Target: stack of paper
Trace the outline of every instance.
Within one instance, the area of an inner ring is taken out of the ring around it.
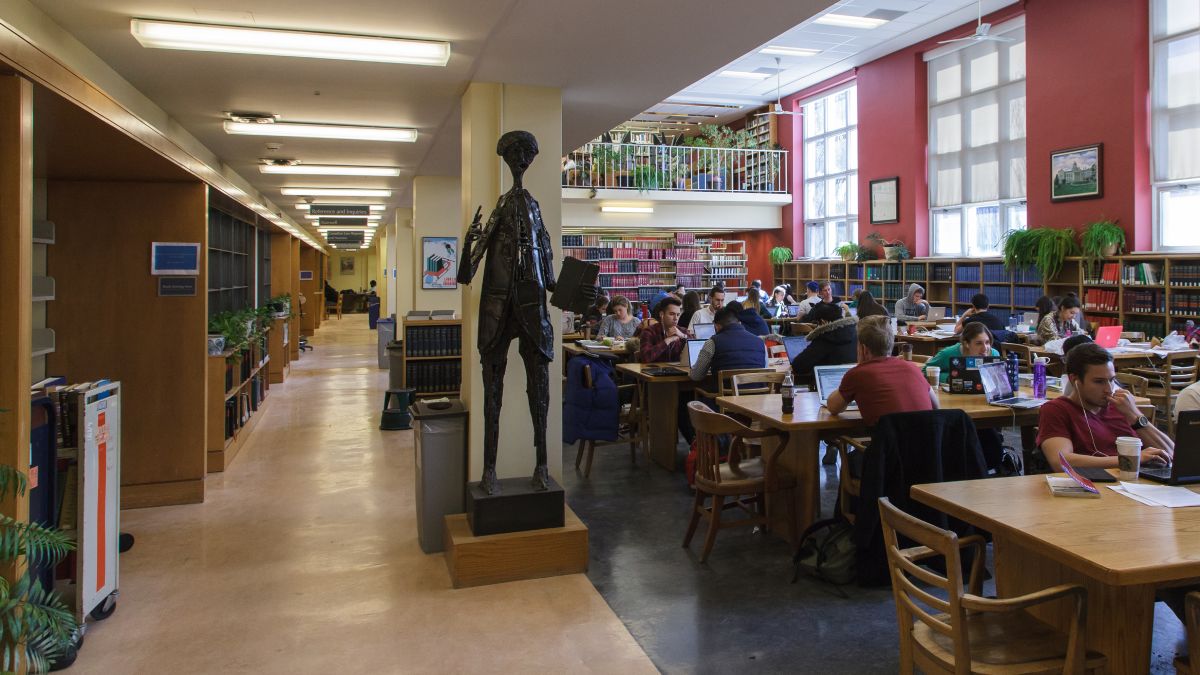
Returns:
[[[1183,487],[1122,482],[1118,485],[1110,485],[1109,488],[1134,500],[1147,505],[1174,508],[1200,506],[1200,494]]]

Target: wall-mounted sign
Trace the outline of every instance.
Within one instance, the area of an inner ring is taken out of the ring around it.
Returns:
[[[326,241],[331,245],[361,245],[364,240],[364,232],[355,230],[335,230],[326,233]]]
[[[368,205],[311,204],[309,207],[309,214],[316,216],[368,216],[370,212]]]
[[[422,281],[422,289],[457,289],[457,252],[458,240],[453,237],[422,237],[423,264]]]
[[[152,242],[151,261],[151,275],[166,275],[197,276],[200,272],[200,243],[161,242]]]
[[[314,275],[313,271],[309,270],[301,270],[299,273],[299,280],[304,281],[310,281],[314,279]]]
[[[178,297],[195,296],[197,289],[197,277],[162,277],[158,279],[158,295],[161,297]]]
[[[327,217],[322,217],[318,219],[318,227],[345,226],[349,226],[362,227],[366,226],[368,222],[365,218],[357,217],[337,217],[333,218]]]

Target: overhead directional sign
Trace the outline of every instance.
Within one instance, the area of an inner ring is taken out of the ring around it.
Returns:
[[[364,233],[361,231],[330,231],[325,234],[327,242],[332,245],[361,245],[364,240]]]
[[[368,222],[366,218],[360,217],[320,217],[318,220],[318,227],[345,226],[365,226]]]
[[[309,214],[316,216],[367,216],[370,212],[369,205],[365,205],[351,204],[347,205],[329,204],[309,204]]]

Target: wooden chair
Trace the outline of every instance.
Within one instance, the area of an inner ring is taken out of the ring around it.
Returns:
[[[1001,354],[1003,358],[1007,359],[1009,353],[1017,353],[1019,361],[1019,372],[1026,373],[1032,373],[1034,353],[1028,345],[1013,343],[1001,343],[1000,348]]]
[[[1146,397],[1149,386],[1149,380],[1145,377],[1140,376],[1129,372],[1117,372],[1116,378],[1123,388],[1127,390],[1136,397]]]
[[[574,467],[578,470],[585,455],[584,477],[589,478],[596,447],[629,443],[631,463],[636,464],[637,450],[638,446],[643,444],[645,437],[640,400],[640,388],[635,383],[617,386],[618,398],[621,391],[631,391],[633,398],[627,411],[623,405],[618,420],[619,427],[625,428],[626,432],[613,441],[579,440]],[[591,365],[587,364],[583,369],[584,386],[589,389],[594,387]]]
[[[964,675],[968,673],[1069,673],[1102,672],[1106,665],[1105,656],[1085,650],[1087,589],[1078,585],[1061,585],[1013,598],[993,599],[982,597],[983,564],[986,541],[977,534],[960,540],[955,533],[937,528],[898,509],[885,498],[878,501],[900,632],[900,671]],[[1054,601],[1069,601],[1069,631],[1065,634],[1027,612],[1027,608]],[[960,550],[969,546],[974,550],[967,590],[964,594]],[[946,577],[919,565],[922,560],[944,557]],[[916,547],[900,549],[899,535],[918,543]]]
[[[1188,652],[1187,656],[1176,658],[1174,664],[1178,675],[1197,675],[1200,671],[1200,592],[1191,592],[1185,596],[1185,616],[1186,620]],[[1196,669],[1191,665],[1196,663]]]
[[[912,356],[912,362],[920,364],[924,364],[928,362],[931,358],[933,357],[929,355],[917,354],[913,353]]]
[[[1173,405],[1180,391],[1197,381],[1197,377],[1200,372],[1197,361],[1200,351],[1186,351],[1172,352],[1168,354],[1161,368],[1132,368],[1126,372],[1144,377],[1148,380],[1150,386],[1145,395],[1162,412],[1167,422],[1167,434],[1173,436],[1175,419],[1172,413]]]
[[[343,311],[344,295],[339,293],[335,308],[337,317],[340,321],[342,319]]]
[[[766,495],[772,492],[795,489],[794,478],[778,470],[777,460],[785,445],[782,441],[770,456],[749,460],[743,458],[745,440],[781,436],[776,430],[756,431],[727,416],[712,411],[701,402],[693,401],[688,404],[689,415],[696,434],[697,457],[694,489],[695,493],[690,519],[682,546],[689,547],[701,517],[708,518],[709,526],[700,558],[703,564],[711,552],[718,531],[726,528],[760,525],[769,529],[771,516]],[[727,462],[721,462],[717,437],[727,434],[732,437]],[[797,541],[797,536],[793,500],[789,498],[787,517],[791,541]],[[739,508],[749,517],[734,520],[722,519],[724,509]],[[712,503],[706,506],[709,497]]]
[[[1146,339],[1146,334],[1141,331],[1125,331],[1120,334],[1120,338],[1129,340],[1132,342],[1144,342]]]
[[[770,372],[755,372],[734,374],[731,379],[732,395],[776,394],[780,393],[782,383],[785,377],[785,373],[772,371]]]
[[[733,378],[738,375],[744,374],[765,373],[772,373],[777,372],[773,369],[769,368],[751,368],[747,369],[730,369],[719,371],[716,376],[716,392],[711,392],[697,387],[695,391],[697,397],[702,397],[714,400],[719,396],[726,396],[733,395]]]

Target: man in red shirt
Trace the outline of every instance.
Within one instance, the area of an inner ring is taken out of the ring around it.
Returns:
[[[857,365],[846,373],[837,390],[830,394],[827,404],[829,411],[836,415],[844,411],[851,402],[856,401],[865,423],[872,427],[881,416],[893,413],[934,410],[939,407],[938,395],[930,387],[920,369],[914,363],[890,356],[895,343],[888,317],[871,315],[860,320],[857,326]]]
[[[1112,358],[1107,350],[1093,343],[1085,343],[1071,349],[1067,354],[1066,371],[1072,390],[1071,395],[1057,398],[1041,407],[1037,443],[1054,471],[1061,471],[1060,452],[1073,466],[1117,467],[1116,438],[1120,436],[1139,436],[1143,443],[1141,458],[1142,463],[1169,463],[1173,457],[1173,441],[1141,415],[1131,394],[1116,385]]]
[[[657,323],[640,331],[640,359],[642,363],[679,362],[688,337],[678,325],[682,310],[682,303],[678,298],[668,295],[657,304]]]

